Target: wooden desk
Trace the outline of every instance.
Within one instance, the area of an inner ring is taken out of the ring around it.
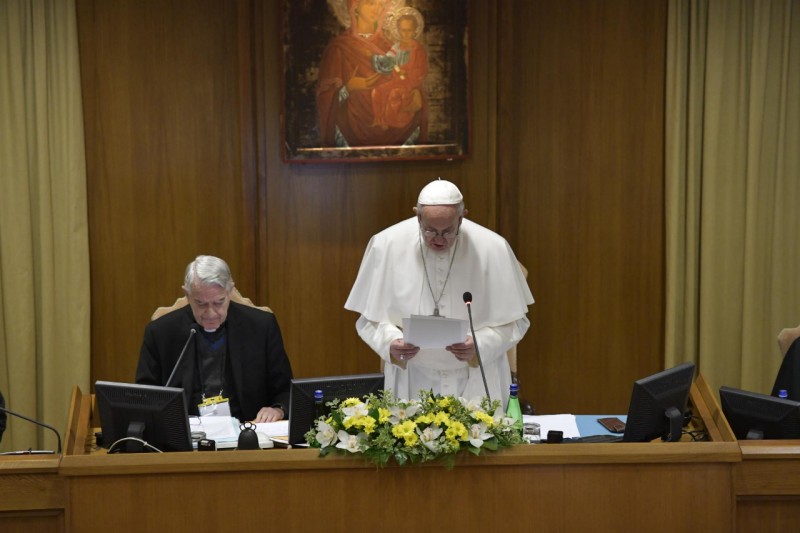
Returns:
[[[62,455],[9,455],[0,457],[0,531],[5,533],[12,532],[28,533],[43,532],[62,532],[68,530],[69,514],[68,510],[69,490],[67,479],[58,474]],[[78,418],[81,413],[81,402],[87,402],[83,409],[88,412],[90,398],[82,395],[79,388],[75,387],[70,408],[68,427],[65,436],[65,453],[74,450],[77,441],[75,430],[80,426]],[[85,430],[81,438],[85,439]]]
[[[487,532],[523,527],[546,531],[644,530],[649,531],[730,531],[733,527],[732,466],[740,461],[740,451],[735,442],[684,442],[641,444],[573,444],[520,446],[478,458],[464,453],[450,471],[439,464],[377,468],[355,457],[332,456],[320,459],[317,450],[275,450],[102,455],[82,454],[75,445],[62,460],[60,474],[69,481],[69,524],[74,531],[90,530],[93,524],[112,524],[117,531],[212,531],[263,530],[274,526],[290,531],[408,531],[434,529]],[[695,387],[691,399],[696,406],[705,400]],[[85,409],[78,418],[87,425],[92,414]],[[92,405],[81,397],[72,399],[85,407]]]
[[[738,441],[723,414],[716,395],[712,393],[702,376],[698,376],[696,383],[704,393],[705,403],[720,435],[720,440],[737,442],[742,454],[742,461],[733,466],[733,488],[736,501],[736,531],[747,532],[753,531],[766,532],[796,532],[800,526],[800,440],[788,440]]]
[[[67,500],[66,481],[58,475],[60,456],[25,455],[27,456],[0,456],[0,532],[56,532],[65,530]]]
[[[734,487],[737,500],[737,531],[797,532],[800,527],[800,440],[791,440],[777,441],[738,441],[742,451],[742,462],[734,469]]]

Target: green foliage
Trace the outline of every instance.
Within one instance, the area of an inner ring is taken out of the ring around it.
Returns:
[[[435,395],[428,391],[422,391],[418,400],[396,400],[390,392],[384,390],[378,395],[370,395],[364,400],[351,398],[329,402],[330,414],[315,421],[314,427],[304,436],[309,445],[320,449],[320,457],[333,452],[359,455],[380,466],[386,465],[392,458],[399,465],[420,463],[441,459],[446,467],[453,467],[457,453],[466,450],[475,455],[516,445],[522,442],[520,432],[514,428],[514,420],[505,416],[498,400],[490,401],[485,398],[470,401],[450,396]]]

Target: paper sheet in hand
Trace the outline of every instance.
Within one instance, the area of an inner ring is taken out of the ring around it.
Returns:
[[[404,342],[423,348],[441,348],[458,343],[463,343],[466,339],[469,326],[466,320],[417,315],[412,315],[408,318],[403,320]]]

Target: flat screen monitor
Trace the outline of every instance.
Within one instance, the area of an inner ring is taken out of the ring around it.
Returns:
[[[722,410],[737,439],[744,440],[769,439],[800,439],[800,402],[733,388],[722,386],[719,391]]]
[[[112,451],[136,452],[141,451],[192,451],[192,443],[187,408],[182,388],[177,388],[137,384],[97,381],[95,385],[96,400],[101,420],[103,446]],[[132,439],[117,442],[128,437]]]
[[[657,438],[672,442],[680,440],[682,432],[683,422],[695,369],[694,363],[688,362],[635,381],[629,406],[623,442],[648,442]]]
[[[311,378],[292,379],[290,389],[289,422],[289,442],[292,446],[305,443],[305,434],[311,428],[316,416],[314,395],[316,390],[321,390],[323,394],[323,403],[327,403],[335,399],[342,401],[351,397],[363,398],[372,393],[378,393],[384,387],[384,376],[381,372],[372,374],[365,374]]]

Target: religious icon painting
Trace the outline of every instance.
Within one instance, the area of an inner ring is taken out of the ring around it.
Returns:
[[[344,162],[410,159],[457,159],[468,155],[470,139],[468,79],[468,0],[283,0],[282,19],[282,96],[281,119],[284,162]]]

